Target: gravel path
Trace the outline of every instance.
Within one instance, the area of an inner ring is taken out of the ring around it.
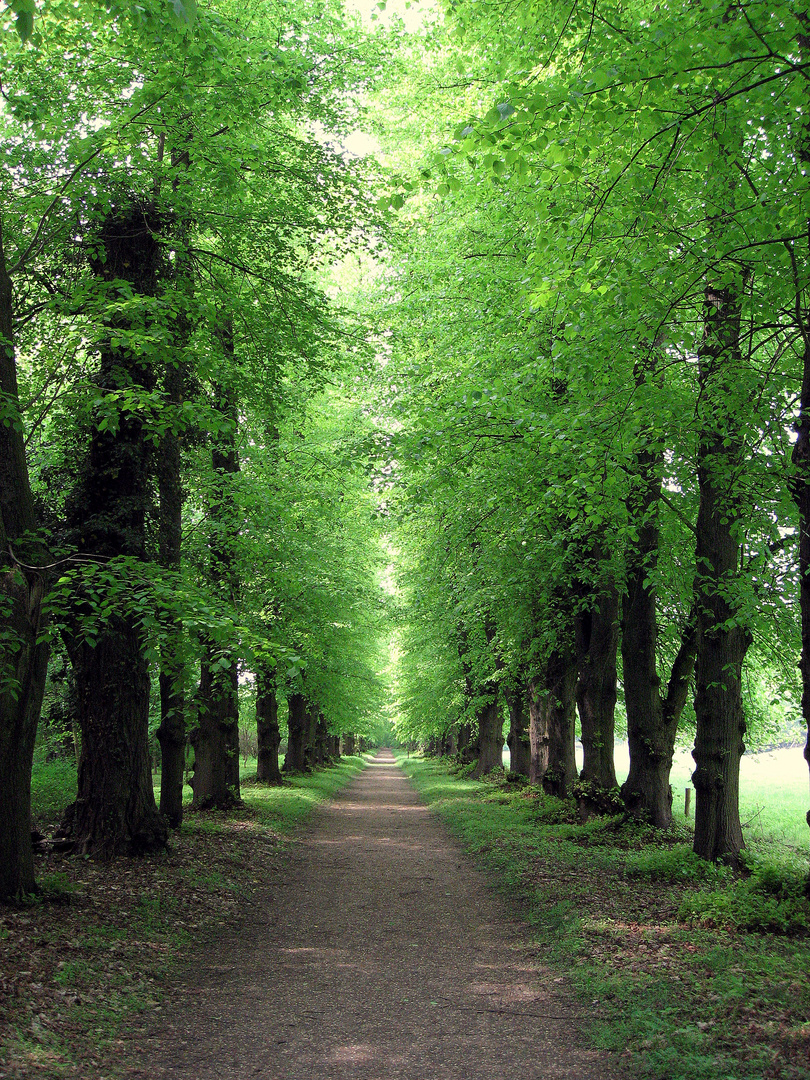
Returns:
[[[287,859],[283,873],[234,939],[221,939],[189,968],[186,985],[170,990],[163,1028],[152,1030],[146,1057],[134,1074],[153,1080],[256,1080],[506,1080],[609,1080],[609,1058],[577,1047],[575,1007],[565,1000],[515,924],[477,870],[423,804],[389,752],[383,751],[334,801],[320,810]]]

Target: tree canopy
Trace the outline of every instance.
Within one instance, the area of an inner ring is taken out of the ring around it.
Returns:
[[[56,671],[80,736],[78,799],[62,821],[61,840],[100,857],[159,848],[182,819],[182,780],[188,744],[194,749],[194,809],[239,803],[239,702],[251,686],[273,780],[282,733],[288,733],[288,770],[325,760],[338,738],[379,732],[455,754],[482,774],[499,766],[506,718],[513,769],[556,796],[576,796],[583,814],[613,809],[666,828],[672,815],[669,772],[678,731],[694,736],[697,854],[736,862],[742,843],[736,792],[744,740],[766,741],[777,723],[762,700],[788,701],[779,716],[810,718],[810,435],[808,15],[798,3],[449,3],[375,21],[335,0],[312,3],[11,3],[3,37],[0,293],[0,558],[3,562],[0,779],[11,825],[0,838],[3,896],[33,890],[27,795],[41,700]],[[611,750],[616,731],[630,742],[630,773],[619,793]],[[149,762],[156,737],[162,766],[160,806],[155,803]]]

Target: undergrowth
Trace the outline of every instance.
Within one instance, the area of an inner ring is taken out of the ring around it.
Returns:
[[[808,864],[787,847],[759,842],[745,852],[741,871],[706,863],[692,853],[690,828],[681,821],[664,832],[617,817],[594,818],[579,825],[574,800],[556,800],[535,789],[498,779],[479,781],[452,774],[445,761],[410,759],[400,761],[422,794],[491,873],[493,883],[518,905],[548,964],[566,973],[589,1013],[588,1034],[593,1045],[613,1051],[626,1075],[654,1080],[810,1080],[810,906],[804,892]]]

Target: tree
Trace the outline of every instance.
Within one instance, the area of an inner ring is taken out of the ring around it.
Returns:
[[[154,207],[126,196],[105,215],[92,268],[108,289],[101,319],[97,384],[107,396],[118,394],[123,406],[116,416],[105,409],[93,419],[87,458],[69,502],[68,525],[72,547],[99,560],[144,559],[150,450],[141,414],[126,401],[154,388],[154,370],[141,351],[125,345],[133,331],[151,322],[163,256],[158,240],[162,224]],[[81,619],[93,598],[79,591],[64,638],[76,677],[82,739],[77,800],[67,811],[61,830],[75,841],[78,850],[104,858],[132,851],[139,853],[166,845],[167,825],[155,806],[148,746],[149,697],[150,685],[144,637],[136,607],[102,616],[96,634],[82,632]]]
[[[8,273],[0,220],[0,408],[3,414],[0,429],[0,613],[3,621],[0,631],[0,818],[0,899],[19,898],[36,890],[30,838],[30,787],[34,743],[45,681],[48,653],[47,642],[41,639],[45,627],[42,605],[45,584],[43,563],[43,546],[35,540],[36,523],[23,442],[23,431],[20,417],[13,337],[12,283]]]

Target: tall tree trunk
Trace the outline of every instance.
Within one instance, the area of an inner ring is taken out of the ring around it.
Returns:
[[[136,610],[120,610],[96,627],[93,641],[77,628],[85,604],[80,594],[75,599],[75,624],[64,636],[76,677],[82,740],[76,803],[67,810],[61,832],[74,840],[80,850],[104,858],[127,852],[142,852],[166,845],[167,824],[155,805],[148,744],[149,681],[144,642]],[[67,519],[79,550],[95,556],[145,558],[145,522],[149,491],[149,448],[139,410],[119,411],[116,425],[107,425],[108,416],[92,428],[89,452],[78,484],[68,500]],[[101,228],[100,241],[104,255],[92,267],[107,288],[121,278],[130,284],[135,295],[143,298],[156,296],[163,253],[157,238],[162,225],[151,206],[136,203],[112,211]],[[106,340],[101,344],[98,383],[105,390],[152,390],[155,375],[138,350],[124,345],[132,331],[148,324],[150,316],[148,310],[134,317],[116,311],[106,319]]]
[[[279,765],[279,756],[280,734],[278,720],[278,706],[274,673],[268,671],[257,673],[257,688],[256,711],[258,752],[257,771],[257,780],[278,785],[283,781]]]
[[[238,681],[237,660],[233,647],[214,650],[210,644],[203,653],[199,694],[198,724],[192,734],[195,757],[193,809],[208,808],[228,809],[241,801],[239,781],[238,700]],[[236,559],[236,543],[238,535],[233,479],[240,469],[235,437],[238,429],[238,408],[236,391],[232,382],[213,385],[215,406],[225,423],[212,444],[213,481],[210,508],[211,579],[224,601],[231,609],[235,608],[239,586]],[[228,318],[218,332],[224,356],[230,367],[230,379],[235,379],[234,366],[235,350],[232,324]],[[197,760],[201,764],[198,776]]]
[[[798,509],[799,525],[799,560],[800,580],[799,601],[801,625],[801,650],[800,669],[802,684],[801,707],[807,733],[804,751],[804,757],[810,769],[810,312],[803,303],[802,281],[799,270],[800,263],[810,264],[810,221],[807,223],[807,250],[803,258],[797,254],[793,242],[789,244],[795,291],[795,320],[803,341],[803,370],[796,442],[792,451],[793,476],[792,493]],[[810,124],[806,124],[800,135],[798,154],[806,169],[810,170]],[[806,12],[799,16],[804,33],[799,36],[799,47],[805,57],[810,51],[810,16]],[[806,891],[810,896],[810,875],[807,880]],[[805,818],[810,827],[810,808]]]
[[[191,784],[193,791],[192,810],[230,809],[240,801],[239,778],[238,715],[238,671],[231,657],[208,641],[205,645],[202,660],[195,722],[191,732],[191,742],[195,752],[194,768]]]
[[[20,563],[45,563],[44,550],[25,539],[36,527],[20,418],[13,336],[12,283],[6,267],[0,219],[0,621],[0,798],[0,899],[20,899],[36,890],[31,842],[30,798],[33,752],[47,669],[48,646],[37,641],[44,624],[41,606],[45,583],[44,574]]]
[[[183,808],[182,800],[186,742],[185,717],[186,704],[182,681],[184,663],[183,650],[183,629],[180,620],[170,619],[164,630],[165,640],[161,650],[159,680],[161,712],[161,722],[156,734],[161,748],[161,782],[160,809],[172,828],[179,828],[182,822]],[[162,567],[179,573],[181,562],[182,506],[181,455],[180,434],[174,427],[168,426],[160,436],[158,469],[159,513],[159,560]],[[184,389],[184,371],[178,356],[166,366],[165,388],[170,408],[177,409],[182,402]],[[185,330],[181,328],[181,339],[186,337]],[[182,348],[186,341],[180,340],[177,345]]]
[[[318,711],[314,737],[314,751],[313,756],[315,765],[322,766],[328,763],[329,759],[329,736],[328,727],[325,719],[320,711]]]
[[[575,693],[577,673],[576,660],[573,649],[552,650],[543,666],[542,676],[533,678],[530,684],[531,695],[529,708],[530,726],[530,783],[542,785],[546,793],[559,797],[565,796],[576,777],[575,742]]]
[[[347,756],[353,756],[355,753],[355,737],[353,733],[347,733],[343,735],[343,753]]]
[[[600,589],[597,595],[589,599],[589,606],[579,612],[576,619],[575,635],[578,676],[576,698],[581,724],[583,751],[583,766],[580,779],[593,783],[599,790],[611,789],[617,786],[613,755],[614,747],[615,708],[617,697],[617,661],[619,618],[619,592],[611,582]]]
[[[306,767],[306,742],[308,721],[307,719],[306,700],[302,693],[288,694],[288,739],[283,768],[283,772],[303,772]]]
[[[521,682],[516,689],[505,684],[505,694],[510,720],[510,725],[507,742],[510,752],[510,773],[530,777],[531,748],[529,734],[529,690],[526,682]]]
[[[739,337],[741,313],[739,294],[733,287],[711,288],[706,289],[705,334],[699,357],[701,431],[698,452],[699,508],[697,526],[695,595],[697,611],[696,712],[695,771],[692,778],[696,791],[694,851],[711,862],[720,859],[735,863],[744,844],[739,816],[739,767],[744,748],[745,723],[741,692],[741,668],[751,638],[747,628],[739,623],[739,605],[733,595],[738,574],[740,547],[735,530],[742,508],[734,486],[743,458],[743,441],[740,429],[740,416],[735,411],[741,367]]]
[[[490,700],[486,702],[479,708],[477,716],[478,726],[477,761],[473,776],[480,777],[489,773],[496,768],[502,766],[503,760],[502,752],[503,744],[503,716],[498,694],[496,690]]]
[[[627,500],[628,519],[635,527],[636,539],[628,545],[625,594],[622,601],[622,671],[630,757],[629,774],[621,789],[624,805],[631,816],[663,829],[672,822],[672,796],[670,777],[677,730],[694,668],[696,641],[695,615],[691,613],[682,632],[681,644],[668,681],[666,696],[662,695],[657,663],[657,643],[658,639],[656,577],[659,546],[658,514],[662,487],[663,454],[651,433],[649,444],[637,453],[633,473],[633,488]],[[637,385],[654,376],[658,350],[653,348],[646,364],[636,370]]]
[[[478,732],[476,747],[477,762],[473,775],[480,778],[503,764],[503,715],[500,698],[499,682],[480,685],[477,697],[481,703],[477,708],[476,715]],[[491,616],[487,615],[484,620],[484,633],[489,655],[494,656],[495,671],[502,671],[503,663],[494,645],[496,632],[495,624]]]
[[[471,763],[475,758],[475,747],[472,737],[472,725],[466,722],[459,725],[457,740],[457,754],[459,761],[465,764]]]
[[[305,764],[305,768],[308,770],[312,769],[317,763],[316,759],[317,747],[317,731],[320,713],[318,707],[310,702],[307,702],[305,716],[305,744],[304,748]]]
[[[77,801],[67,810],[60,833],[75,840],[77,850],[103,860],[122,854],[140,854],[166,845],[167,822],[155,807],[148,742],[149,676],[141,636],[132,619],[113,617],[94,647],[83,643],[72,649],[77,680],[82,734]]]
[[[159,500],[159,563],[164,568],[178,573],[181,567],[182,509],[183,505],[180,412],[186,389],[185,351],[191,338],[192,324],[187,310],[181,308],[174,319],[172,350],[164,366],[164,388],[171,420],[160,435],[157,472]],[[164,629],[164,641],[161,649],[159,678],[161,719],[156,735],[161,748],[161,781],[160,810],[166,817],[171,828],[180,828],[183,816],[183,788],[186,760],[186,701],[182,678],[185,666],[183,625],[179,619],[170,618]],[[181,305],[193,295],[194,284],[189,251],[189,221],[181,215],[172,239],[175,252],[174,283],[179,286]],[[190,160],[187,146],[172,151],[172,190],[175,196],[188,179],[181,180],[181,165],[187,172]],[[158,160],[162,163],[165,149],[165,132],[159,138]],[[156,182],[156,199],[160,188],[159,178]]]

